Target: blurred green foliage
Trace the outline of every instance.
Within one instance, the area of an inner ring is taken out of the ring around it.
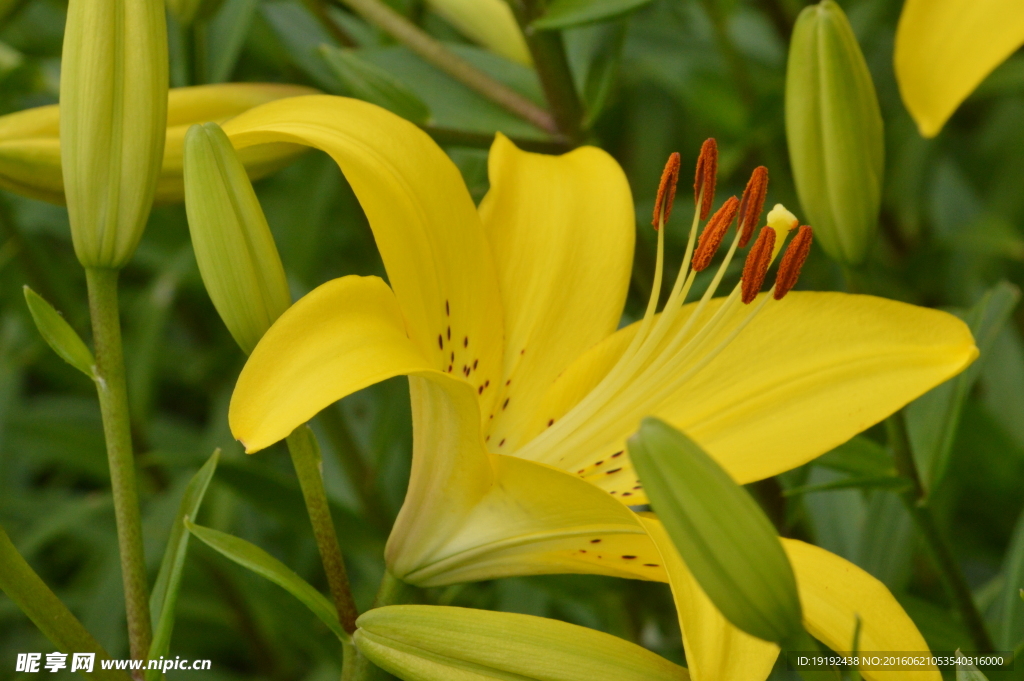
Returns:
[[[772,171],[768,198],[801,213],[788,167],[783,110],[786,55],[800,0],[655,0],[600,3],[638,9],[563,31],[572,74],[592,122],[590,140],[615,154],[628,174],[637,204],[638,246],[627,320],[640,315],[652,281],[656,237],[647,225],[662,164],[677,149],[689,168],[704,137],[717,136],[721,151],[720,196],[741,192],[751,168],[762,163]],[[25,283],[54,305],[82,338],[89,338],[83,273],[74,258],[65,209],[0,192],[0,520],[21,552],[115,658],[127,652],[116,541],[99,413],[91,382],[51,352],[34,329],[21,289]],[[182,205],[155,209],[138,252],[122,276],[123,325],[150,573],[153,580],[186,484],[217,446],[224,451],[197,522],[252,541],[324,591],[325,582],[295,476],[281,444],[247,458],[226,427],[227,402],[244,358],[218,317],[199,279]],[[893,75],[892,50],[899,0],[844,0],[846,10],[874,79],[885,123],[886,164],[879,237],[867,263],[851,279],[816,249],[798,287],[825,290],[856,290],[966,312],[1000,281],[1024,284],[1024,54],[1016,55],[989,77],[935,140],[922,140],[901,104]],[[367,83],[386,82],[400,102],[419,116],[456,161],[478,201],[486,190],[486,147],[497,129],[525,145],[557,151],[546,135],[432,67],[340,6],[295,0],[224,0],[201,8],[189,28],[171,22],[172,82],[277,81],[309,84],[331,93],[366,96]],[[1024,574],[1024,350],[1021,313],[1002,310],[974,309],[969,318],[1008,317],[1006,325],[990,327],[974,383],[945,389],[962,397],[962,407],[915,408],[926,421],[910,425],[949,440],[943,476],[931,482],[930,501],[1002,650],[1024,639],[1024,604],[1016,595]],[[969,639],[895,492],[883,485],[847,486],[849,476],[874,480],[885,431],[875,428],[849,446],[862,453],[850,459],[840,452],[752,488],[783,534],[808,539],[863,566],[893,589],[934,649],[969,648]],[[214,660],[204,679],[337,679],[338,643],[328,629],[288,594],[193,541],[186,564],[170,655]],[[369,606],[383,569],[382,546],[404,495],[412,440],[405,380],[397,378],[350,396],[312,422],[323,446],[327,487],[360,608]],[[325,155],[312,153],[256,186],[296,298],[330,278],[348,274],[385,274],[364,216],[337,168]],[[422,601],[552,616],[634,640],[677,662],[683,657],[668,586],[592,577],[559,576],[506,580],[427,591]],[[0,4],[0,114],[56,101],[65,4],[58,0],[2,0]],[[470,45],[418,0],[390,0],[390,4],[469,61],[540,105],[545,99],[534,71]],[[53,650],[10,600],[0,595],[0,679],[13,678],[16,652]],[[667,231],[667,264],[678,267],[685,240],[683,210]]]

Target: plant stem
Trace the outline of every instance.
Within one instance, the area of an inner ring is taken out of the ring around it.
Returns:
[[[347,574],[330,511],[322,477],[322,461],[319,446],[311,429],[305,425],[296,429],[286,440],[303,495],[332,596],[342,627],[351,635],[356,629],[355,623],[358,613],[350,589]]]
[[[511,2],[510,6],[523,32],[547,101],[554,115],[559,131],[570,140],[577,143],[582,142],[584,109],[576,88],[565,50],[561,31],[537,31],[529,25],[542,11],[541,2]]]
[[[969,585],[951,549],[940,531],[930,508],[914,462],[902,413],[898,412],[886,420],[889,443],[893,453],[896,467],[899,473],[912,481],[914,487],[901,495],[907,509],[913,519],[938,570],[943,583],[960,614],[978,652],[987,653],[993,652],[995,648],[987,630],[983,618],[977,608]]]
[[[370,23],[377,26],[408,47],[425,60],[509,111],[552,135],[557,135],[559,131],[554,118],[546,111],[519,93],[473,66],[449,50],[440,42],[379,0],[336,0],[350,8]]]
[[[100,404],[110,472],[126,607],[131,657],[138,660],[146,660],[152,637],[138,495],[132,446],[117,293],[118,270],[102,268],[85,268],[96,358],[96,386]]]
[[[360,653],[353,644],[345,644],[345,661],[342,672],[341,681],[377,681],[385,678],[383,672]],[[415,594],[415,587],[405,583],[386,571],[383,577],[372,607],[377,608],[411,601]]]

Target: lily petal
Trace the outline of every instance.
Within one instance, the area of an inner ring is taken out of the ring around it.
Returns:
[[[480,214],[494,253],[505,314],[505,366],[494,403],[500,405],[489,428],[491,450],[509,454],[525,442],[527,423],[536,417],[536,405],[552,382],[577,356],[616,330],[627,294],[635,240],[635,218],[629,185],[619,164],[603,150],[587,146],[558,157],[521,151],[500,132],[491,147],[489,162],[491,189],[480,204]]]
[[[642,514],[642,521],[659,551],[667,571],[680,624],[689,672],[693,681],[716,681],[723,678],[732,681],[762,681],[768,677],[779,654],[779,647],[774,644],[754,637],[733,626],[718,610],[704,592],[683,561],[660,521],[651,514]]]
[[[629,488],[636,476],[623,451],[625,441],[646,414],[657,415],[694,438],[742,485],[798,467],[876,423],[936,385],[961,372],[978,354],[968,327],[952,314],[869,296],[834,293],[796,292],[768,305],[732,343],[659,406],[611,418],[585,445],[570,449],[555,447],[533,452],[531,457],[580,474],[610,492],[630,491],[629,504],[644,503],[642,491]],[[545,398],[544,408],[556,418],[562,415],[610,369],[635,331],[635,325],[621,330],[583,356],[561,375]],[[714,348],[748,311],[740,306],[706,344]],[[718,298],[702,314],[710,318],[722,302]],[[664,385],[670,385],[674,375],[664,375]],[[591,418],[603,418],[599,410]]]
[[[229,411],[229,422],[233,435],[242,442],[250,453],[264,448],[283,438],[326,406],[353,392],[393,376],[430,370],[429,362],[407,336],[402,315],[394,295],[384,282],[376,277],[348,276],[325,283],[295,303],[275,322],[259,342],[242,371],[233,394]]]
[[[781,539],[795,572],[804,616],[804,622],[808,632],[836,651],[846,653],[851,651],[858,615],[861,621],[859,651],[900,651],[928,653],[929,648],[913,622],[882,582],[860,568],[827,550],[792,539]],[[873,681],[896,679],[911,681],[940,681],[941,675],[936,667],[930,670],[880,671],[863,670],[861,675]]]
[[[897,28],[894,57],[897,79],[904,102],[925,138],[935,136],[956,109],[990,72],[1024,44],[1024,5],[1014,0],[906,0]]]
[[[557,573],[587,573],[665,581],[666,576],[656,549],[634,513],[590,484],[554,468],[511,457],[487,453],[479,427],[478,401],[471,387],[460,381],[435,372],[410,378],[414,426],[413,466],[407,497],[388,542],[386,553],[390,573],[408,582],[426,587],[518,575]]]
[[[381,108],[358,100],[328,96],[308,96],[276,101],[250,110],[222,126],[238,149],[284,141],[323,149],[338,163],[366,213],[412,341],[434,369],[456,373],[463,367],[471,368],[465,378],[477,387],[500,378],[503,332],[501,303],[493,260],[476,208],[456,166],[428,135],[409,122]]]

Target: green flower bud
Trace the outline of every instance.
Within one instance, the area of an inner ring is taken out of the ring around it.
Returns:
[[[156,204],[178,203],[185,197],[182,173],[184,136],[190,125],[211,121],[221,123],[251,108],[276,99],[318,93],[314,89],[296,85],[251,83],[232,83],[171,89],[168,95],[167,125],[163,160],[157,184],[155,199]],[[60,150],[59,123],[59,106],[49,105],[0,116],[0,187],[28,197],[58,204],[65,204]],[[298,145],[280,143],[248,147],[239,153],[251,179],[258,179],[288,164],[308,148]]]
[[[799,16],[792,37],[788,61],[785,100],[786,128],[790,157],[799,198],[817,239],[828,255],[843,264],[856,265],[862,262],[870,249],[877,229],[884,165],[883,123],[873,82],[853,32],[842,9],[833,0],[825,0],[819,4],[806,7]]]
[[[285,274],[273,237],[244,167],[227,136],[216,123],[206,123],[191,127],[185,138],[184,156],[185,203],[194,250],[204,284],[221,318],[243,351],[250,354],[271,324],[290,306],[291,300]]]
[[[371,609],[358,619],[354,641],[360,652],[376,665],[406,681],[481,681],[497,679],[530,679],[540,681],[684,681],[690,678],[686,670],[637,645],[608,634],[559,621],[526,615],[441,606],[399,605]]]
[[[130,259],[140,239],[150,211],[163,155],[167,110],[168,74],[167,34],[164,4],[159,0],[70,0],[62,54],[60,138],[64,186],[76,256],[85,267],[121,267]]]
[[[756,637],[785,645],[803,634],[800,603],[794,573],[773,526],[747,491],[733,481],[725,471],[692,440],[658,419],[648,417],[628,443],[630,456],[655,511],[683,560],[704,591],[718,609],[733,625]]]

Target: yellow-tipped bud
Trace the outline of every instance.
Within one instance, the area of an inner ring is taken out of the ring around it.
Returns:
[[[814,226],[817,241],[830,257],[844,264],[857,265],[864,260],[874,240],[880,207],[884,158],[883,122],[872,79],[851,27],[841,7],[830,0],[803,9],[796,23],[791,40],[786,79],[785,112],[788,145],[797,193],[809,223]]]
[[[504,0],[428,0],[429,7],[471,39],[505,58],[530,66],[532,61],[525,39],[509,6]]]
[[[60,100],[64,115],[59,119],[63,176],[74,247],[79,260],[86,267],[121,267],[131,257],[144,229],[152,203],[163,155],[167,108],[168,72],[167,37],[164,4],[159,0],[70,0],[63,46]]]
[[[219,314],[232,335],[244,352],[250,353],[271,324],[290,306],[291,300],[284,271],[273,237],[242,163],[227,136],[216,123],[207,123],[191,127],[185,138],[184,155],[185,202],[194,251],[205,286]]]
[[[157,204],[177,203],[183,199],[182,156],[185,133],[191,125],[210,121],[221,123],[255,106],[278,99],[317,93],[313,89],[297,85],[236,83],[177,88],[169,91],[164,155],[154,199]],[[59,124],[59,106],[49,105],[0,116],[0,187],[28,197],[58,204],[65,203],[60,151]],[[255,180],[285,166],[304,151],[306,147],[281,143],[248,147],[239,153],[250,178]]]

